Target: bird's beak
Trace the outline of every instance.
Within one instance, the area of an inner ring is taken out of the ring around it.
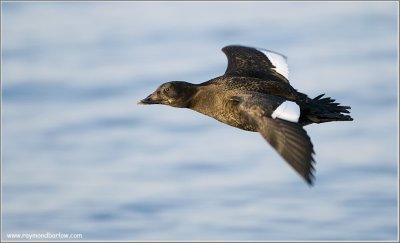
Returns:
[[[157,99],[156,95],[154,95],[154,93],[150,95],[144,99],[143,99],[137,102],[139,103],[136,104],[144,104],[142,105],[149,104],[160,104],[160,100]]]

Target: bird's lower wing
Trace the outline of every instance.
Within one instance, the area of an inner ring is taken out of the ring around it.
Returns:
[[[237,97],[235,99],[238,103],[238,108],[241,114],[249,123],[258,128],[258,131],[291,166],[305,179],[308,184],[312,185],[314,177],[313,174],[314,169],[313,165],[315,162],[313,157],[314,151],[310,138],[300,124],[283,120],[278,118],[276,119],[271,118],[266,109],[270,104],[268,97],[260,94],[255,96],[253,95],[244,99]]]

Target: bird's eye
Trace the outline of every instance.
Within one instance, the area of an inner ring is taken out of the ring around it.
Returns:
[[[166,88],[165,91],[168,92],[169,90],[169,88]]]

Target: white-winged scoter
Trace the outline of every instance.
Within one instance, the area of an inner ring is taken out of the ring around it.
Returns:
[[[162,104],[180,108],[189,108],[229,125],[248,131],[259,132],[274,148],[306,181],[309,185],[313,184],[314,177],[313,173],[314,169],[313,145],[303,126],[313,123],[319,123],[335,121],[353,121],[352,116],[343,113],[349,113],[350,106],[342,106],[333,99],[328,97],[323,98],[324,94],[318,96],[312,99],[296,90],[289,84],[287,58],[281,54],[267,50],[236,45],[232,45],[222,48],[228,59],[228,65],[225,74],[200,84],[196,84],[180,81],[172,81],[163,84],[146,98],[138,102],[138,104]]]

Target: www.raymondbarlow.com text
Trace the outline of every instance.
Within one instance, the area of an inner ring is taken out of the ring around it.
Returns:
[[[44,233],[7,233],[6,235],[8,239],[22,239],[29,240],[48,239],[82,239],[83,235],[82,234],[72,233],[60,233],[62,232],[55,233],[48,232]]]

